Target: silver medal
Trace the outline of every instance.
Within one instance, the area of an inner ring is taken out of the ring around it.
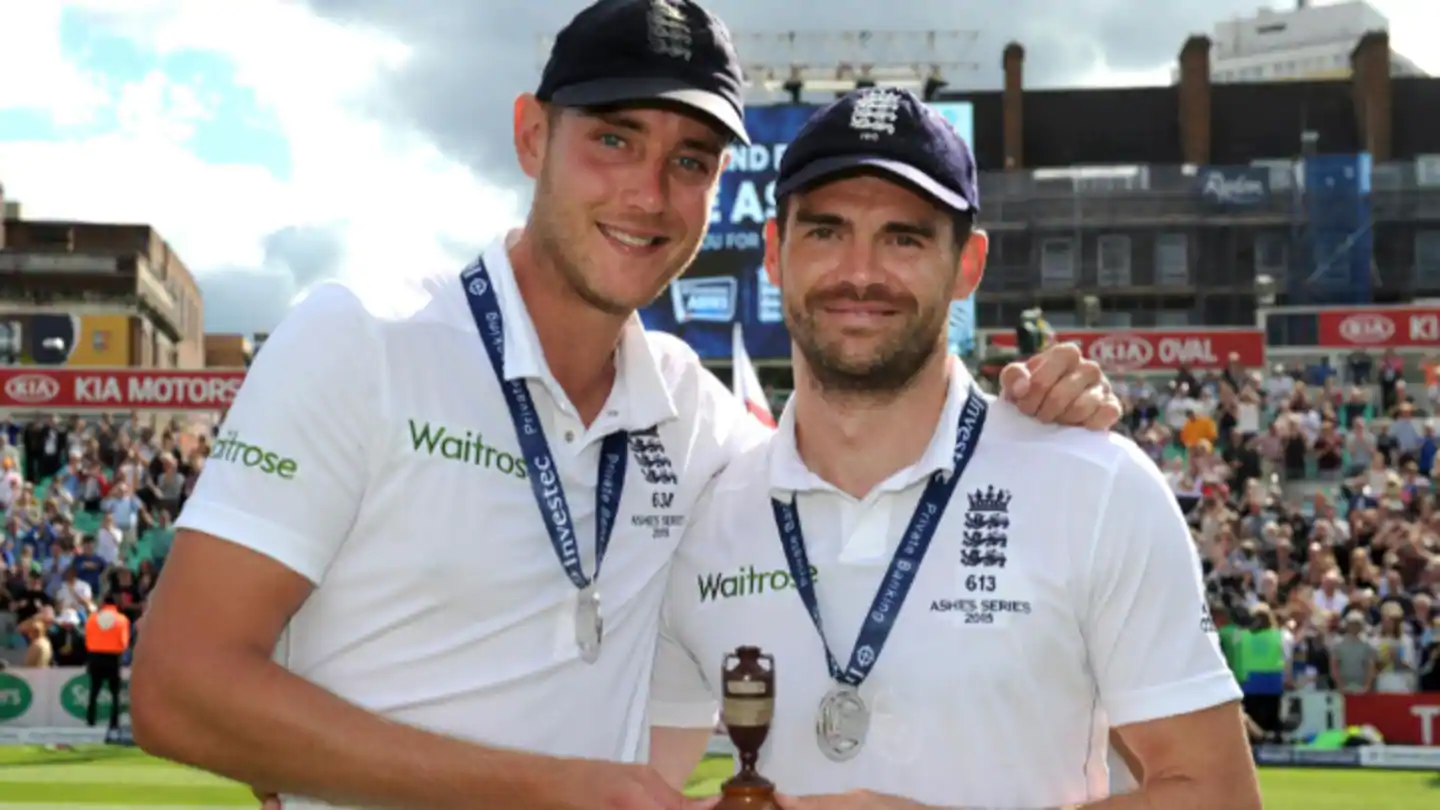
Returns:
[[[579,591],[575,620],[575,640],[581,659],[587,663],[595,663],[600,655],[603,633],[603,618],[601,614],[600,595],[593,584]]]
[[[870,711],[856,688],[845,684],[836,684],[821,700],[817,716],[816,727],[817,741],[822,752],[830,760],[840,762],[849,760],[857,756],[863,746],[870,724]]]

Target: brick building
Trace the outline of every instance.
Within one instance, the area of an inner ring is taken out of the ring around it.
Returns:
[[[1003,52],[1004,88],[995,92],[942,94],[941,99],[972,102],[982,190],[983,225],[992,236],[990,264],[976,304],[981,328],[1012,327],[1022,310],[1039,303],[1056,326],[1145,327],[1255,325],[1257,308],[1273,297],[1276,305],[1349,305],[1395,302],[1440,295],[1440,131],[1429,112],[1440,109],[1440,79],[1391,77],[1389,36],[1374,32],[1363,37],[1352,52],[1353,76],[1347,80],[1211,84],[1211,42],[1201,35],[1188,40],[1179,53],[1179,81],[1172,87],[1077,90],[1027,90],[1024,86],[1025,49],[1014,43]],[[1313,329],[1313,316],[1298,316],[1302,322],[1277,328],[1281,335]],[[1099,299],[1098,317],[1081,306],[1087,295]]]

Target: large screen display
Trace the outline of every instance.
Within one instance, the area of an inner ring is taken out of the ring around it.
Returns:
[[[818,107],[813,105],[748,106],[745,118],[752,145],[731,147],[731,161],[721,180],[706,241],[692,266],[640,315],[648,328],[674,333],[693,346],[703,359],[729,359],[735,322],[742,324],[747,350],[754,359],[789,358],[791,342],[784,324],[779,290],[767,281],[763,264],[765,221],[775,214],[774,186],[778,165],[790,140]],[[973,346],[973,301],[952,305],[950,342],[952,352],[967,353]],[[941,102],[933,104],[969,143],[973,143],[973,108],[969,102]]]

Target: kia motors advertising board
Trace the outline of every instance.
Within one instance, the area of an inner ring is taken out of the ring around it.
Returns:
[[[1085,355],[1113,372],[1167,371],[1186,367],[1194,369],[1217,369],[1225,367],[1232,353],[1243,367],[1263,367],[1265,359],[1264,333],[1260,330],[1235,329],[1185,330],[1153,329],[1129,330],[1074,330],[1057,332],[1057,341],[1077,343]],[[992,347],[1013,350],[1017,343],[1013,332],[1000,332],[990,335],[989,342]]]
[[[1440,306],[1424,307],[1377,307],[1322,309],[1317,313],[1319,345],[1323,347],[1348,349],[1421,347],[1440,346]]]
[[[55,368],[0,368],[0,410],[46,411],[95,410],[127,411],[134,410],[222,410],[232,403],[246,374],[242,370],[203,371]]]

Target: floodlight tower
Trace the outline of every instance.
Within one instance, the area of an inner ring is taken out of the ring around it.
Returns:
[[[805,92],[843,93],[858,87],[875,86],[905,87],[921,93],[926,100],[931,100],[960,73],[978,70],[979,64],[967,58],[979,37],[977,31],[957,30],[892,31],[880,30],[800,31],[740,31],[732,35],[744,66],[750,93],[787,94],[793,103],[800,103]]]
[[[749,94],[757,96],[786,94],[796,104],[806,92],[842,93],[858,87],[873,86],[905,87],[921,93],[926,100],[931,100],[959,74],[979,70],[979,64],[968,58],[978,38],[978,32],[966,30],[885,31],[881,30],[795,31],[738,31],[731,35],[743,62]],[[551,35],[540,38],[539,63],[542,69],[555,40]]]

